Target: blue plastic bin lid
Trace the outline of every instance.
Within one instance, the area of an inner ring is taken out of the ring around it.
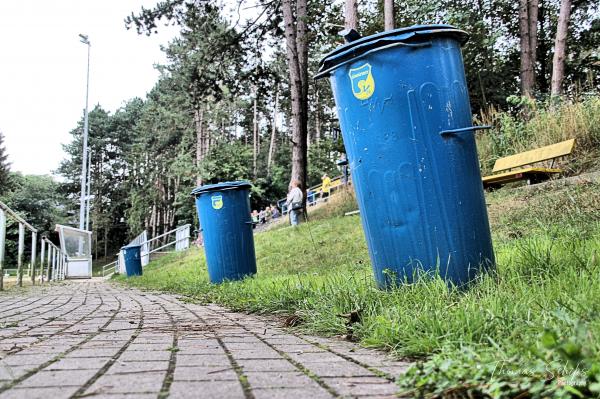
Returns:
[[[430,25],[415,25],[408,27],[387,31],[364,37],[341,46],[337,48],[323,57],[319,64],[319,71],[315,77],[317,79],[328,76],[331,71],[341,64],[361,55],[370,50],[395,43],[402,42],[409,44],[422,42],[422,39],[435,35],[444,35],[456,38],[462,44],[466,43],[469,37],[468,33],[458,29],[451,25],[443,24],[434,24]]]
[[[191,192],[191,195],[197,196],[200,194],[208,192],[221,191],[236,189],[246,189],[251,187],[250,183],[246,181],[234,181],[230,182],[225,182],[213,184],[204,185],[196,188]]]
[[[128,244],[128,245],[121,247],[121,250],[134,248],[138,248],[142,246],[139,244]]]

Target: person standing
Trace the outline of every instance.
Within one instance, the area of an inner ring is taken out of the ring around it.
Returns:
[[[278,208],[274,205],[272,203],[271,207],[272,213],[272,218],[275,219],[279,218],[280,217],[280,213]]]
[[[257,210],[253,210],[252,214],[251,212],[252,224],[252,228],[254,229],[259,222],[259,214]]]
[[[290,222],[292,226],[297,226],[299,222],[299,216],[302,211],[303,207],[302,200],[303,202],[303,194],[300,188],[300,182],[296,180],[291,182],[289,194],[288,192],[286,203],[289,211]]]
[[[322,178],[321,193],[321,198],[324,202],[329,197],[331,188],[331,178],[325,173]]]

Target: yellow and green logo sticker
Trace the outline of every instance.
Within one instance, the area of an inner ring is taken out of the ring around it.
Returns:
[[[350,76],[352,90],[355,97],[360,100],[365,100],[369,98],[373,95],[375,88],[375,82],[372,73],[372,69],[370,64],[366,63],[359,67],[355,68],[349,70],[349,78]]]
[[[222,195],[213,195],[211,198],[212,205],[213,209],[219,210],[220,209],[223,207],[223,200]]]

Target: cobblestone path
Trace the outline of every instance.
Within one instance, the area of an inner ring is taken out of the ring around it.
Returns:
[[[397,390],[393,377],[406,370],[406,364],[394,361],[377,352],[359,348],[348,342],[291,334],[262,319],[252,316],[229,312],[218,306],[204,306],[181,302],[174,296],[124,288],[101,281],[88,281],[32,288],[22,291],[16,289],[0,294],[0,398],[52,399],[85,397],[100,398],[241,398],[247,399],[360,397],[373,398],[393,397]]]

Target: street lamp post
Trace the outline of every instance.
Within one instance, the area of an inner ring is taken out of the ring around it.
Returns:
[[[91,150],[89,150],[88,157],[87,181],[86,200],[86,209],[85,226],[85,230],[89,231],[90,217],[90,209],[91,203],[90,205],[91,197],[91,156],[92,158]]]
[[[87,149],[88,135],[88,109],[89,87],[89,77],[90,55],[90,50],[91,44],[87,35],[79,34],[80,41],[88,46],[87,78],[86,85],[86,99],[84,119],[83,146],[83,156],[82,163],[81,184],[80,207],[79,228],[84,230],[85,224],[85,211],[86,177],[87,155],[88,147]]]

